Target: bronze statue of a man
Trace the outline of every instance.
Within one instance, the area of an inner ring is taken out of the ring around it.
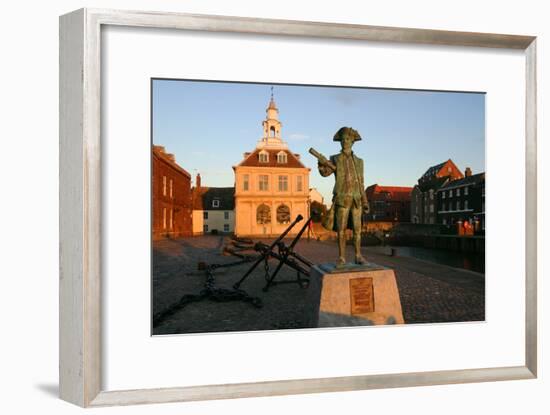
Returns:
[[[369,206],[366,196],[364,182],[363,160],[354,155],[352,148],[355,141],[361,140],[359,133],[354,129],[347,127],[341,127],[333,137],[333,141],[338,141],[341,145],[341,153],[330,156],[330,161],[318,154],[318,168],[321,175],[326,177],[334,173],[335,177],[332,205],[323,223],[324,228],[337,231],[339,253],[338,266],[343,266],[347,263],[345,257],[346,241],[346,229],[352,229],[356,264],[365,264],[366,260],[361,254],[361,244],[362,214],[369,212]]]

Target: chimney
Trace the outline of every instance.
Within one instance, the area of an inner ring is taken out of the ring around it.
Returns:
[[[196,181],[195,186],[196,188],[200,188],[201,186],[201,177],[199,172],[196,176]]]
[[[472,174],[471,168],[469,167],[468,166],[465,170],[465,177],[470,177]]]

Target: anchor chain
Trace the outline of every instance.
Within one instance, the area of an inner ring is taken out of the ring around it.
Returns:
[[[217,302],[240,301],[248,303],[257,308],[261,308],[263,304],[260,298],[251,296],[244,290],[237,288],[229,289],[216,287],[214,274],[214,270],[218,268],[231,267],[243,264],[252,260],[247,256],[244,260],[226,264],[215,264],[209,265],[202,263],[198,264],[199,270],[204,270],[206,275],[206,279],[204,284],[204,288],[197,294],[187,294],[182,296],[179,300],[153,316],[153,327],[156,327],[169,317],[189,304],[207,299]]]

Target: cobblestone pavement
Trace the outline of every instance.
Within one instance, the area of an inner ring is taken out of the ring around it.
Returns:
[[[313,327],[313,317],[316,306],[314,299],[318,294],[294,284],[281,284],[270,288],[268,292],[261,291],[265,284],[263,265],[259,265],[240,287],[250,295],[259,298],[263,301],[263,308],[255,308],[249,303],[238,301],[221,303],[207,300],[188,304],[158,324],[154,329],[154,334],[164,334],[285,329]],[[485,317],[484,275],[405,257],[392,257],[367,249],[363,251],[368,260],[395,269],[405,323],[426,323],[472,321],[483,321]],[[210,235],[172,240],[155,241],[153,247],[153,313],[158,313],[179,300],[183,295],[200,293],[205,281],[205,273],[197,269],[198,262],[203,261],[209,264],[220,264],[238,261],[236,257],[220,255],[228,237]],[[324,242],[301,240],[296,247],[296,251],[315,263],[330,262],[336,259],[336,247],[334,242]],[[244,264],[237,267],[217,270],[215,274],[216,286],[223,288],[231,288],[252,264]],[[276,280],[295,279],[297,273],[284,265]],[[352,249],[348,246],[348,258],[352,258]],[[276,261],[270,261],[272,270],[276,265]]]

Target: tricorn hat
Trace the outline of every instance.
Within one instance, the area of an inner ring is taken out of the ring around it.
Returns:
[[[350,134],[354,139],[354,141],[358,141],[361,140],[361,137],[357,131],[350,127],[341,127],[336,133],[333,138],[333,141],[342,141],[343,136],[346,134]]]

